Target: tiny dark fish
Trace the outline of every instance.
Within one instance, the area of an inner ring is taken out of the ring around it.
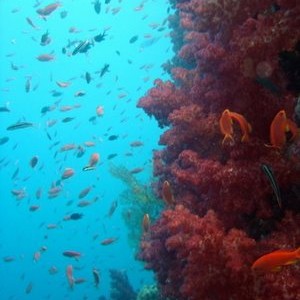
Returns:
[[[73,56],[77,54],[78,53],[85,53],[91,48],[92,44],[89,40],[85,40],[85,41],[80,42],[80,44],[73,50],[72,55]]]
[[[114,213],[118,205],[118,202],[117,201],[113,201],[111,204],[111,206],[108,213],[108,217],[111,217]]]
[[[93,123],[94,125],[96,123],[97,117],[98,116],[93,116],[89,118],[89,122]]]
[[[167,28],[165,27],[161,27],[156,30],[159,32],[161,32],[165,30]]]
[[[134,35],[136,36],[131,37],[129,41],[129,43],[133,43],[137,41],[138,39],[138,35]]]
[[[35,168],[36,164],[37,166],[38,161],[38,157],[37,156],[33,156],[31,160],[30,159],[30,164],[31,168]]]
[[[108,160],[112,159],[117,156],[117,153],[111,153],[113,154],[109,154],[107,157],[107,159],[110,159]]]
[[[94,3],[94,9],[97,14],[100,14],[101,10],[101,4],[99,0],[96,0]]]
[[[63,121],[61,122],[66,123],[70,122],[76,118],[73,117],[67,117],[61,120]]]
[[[41,36],[40,45],[43,46],[47,45],[51,42],[51,38],[49,37],[49,33],[48,31]]]
[[[16,123],[11,125],[7,127],[7,128],[8,131],[12,131],[16,130],[21,129],[32,127],[34,126],[34,124],[29,122],[18,122]]]
[[[130,171],[131,174],[136,174],[141,172],[145,169],[144,168],[138,167],[136,168],[135,168],[131,170]]]
[[[77,150],[76,157],[79,158],[83,156],[85,152],[85,148],[81,147],[83,146],[78,146]]]
[[[25,290],[26,294],[32,293],[31,292],[33,287],[33,283],[31,281],[27,286]]]
[[[52,138],[50,134],[46,131],[47,138],[50,140],[52,140]]]
[[[51,107],[49,106],[44,106],[43,108],[42,106],[41,112],[42,114],[46,114],[46,113],[51,111]]]
[[[26,80],[25,87],[25,92],[28,93],[30,92],[31,88],[31,78],[29,78]]]
[[[51,92],[53,97],[59,97],[64,93],[54,90],[52,90]]]
[[[95,42],[99,43],[105,40],[105,36],[101,33],[99,33],[99,34],[94,36],[94,38]]]
[[[6,262],[13,262],[15,259],[15,257],[11,256],[5,256],[4,258],[3,256],[3,261]]]
[[[2,106],[4,107],[0,107],[0,112],[10,112],[10,109],[6,106]]]
[[[70,219],[73,220],[78,220],[82,218],[83,216],[83,214],[77,213],[73,213],[70,215]]]
[[[100,77],[103,77],[105,73],[109,72],[109,64],[105,64],[101,70],[100,73]]]
[[[29,17],[26,17],[26,19],[27,23],[35,29],[39,29],[38,28]]]
[[[0,138],[0,145],[3,145],[9,141],[9,137],[2,137],[4,138]]]
[[[105,30],[104,29],[103,33],[97,34],[99,35],[94,36],[94,41],[98,42],[99,43],[105,40],[105,38],[107,35]]]
[[[131,142],[130,145],[132,147],[138,147],[143,146],[143,142],[136,140],[138,141]]]
[[[118,139],[118,135],[110,135],[108,138],[109,141],[112,141]]]
[[[85,79],[88,84],[91,82],[91,76],[89,72],[86,72],[85,75]]]
[[[100,275],[99,271],[95,268],[94,267],[93,272],[94,282],[96,287],[98,287],[98,286],[100,282]]]
[[[17,168],[14,172],[11,178],[13,180],[16,178],[19,173],[19,168]]]
[[[276,198],[277,203],[280,209],[281,207],[282,209],[282,202],[280,190],[278,183],[275,177],[272,169],[269,165],[265,164],[262,164],[261,167],[262,170],[268,179],[270,183]]]
[[[81,253],[76,251],[70,250],[66,251],[65,250],[62,254],[67,257],[76,258],[77,258],[81,257]]]
[[[65,10],[63,11],[61,11],[60,16],[63,20],[67,15],[69,13]]]

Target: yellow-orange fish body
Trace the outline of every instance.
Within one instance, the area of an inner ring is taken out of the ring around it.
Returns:
[[[162,196],[164,201],[165,201],[167,205],[174,205],[175,203],[175,201],[172,190],[170,183],[166,180],[163,182],[162,191]]]
[[[221,132],[224,136],[222,143],[223,144],[227,141],[233,141],[233,136],[232,138],[233,132],[232,120],[230,116],[230,111],[227,109],[226,108],[223,112],[219,121],[220,128]]]
[[[150,228],[150,219],[149,214],[145,214],[143,217],[142,225],[143,231],[144,233],[148,233]]]
[[[239,125],[242,132],[242,137],[241,141],[244,142],[248,142],[249,140],[250,133],[252,130],[251,126],[247,121],[244,116],[240,114],[235,112],[231,112],[229,109],[225,109],[223,112],[219,121],[219,124],[221,132],[224,136],[222,143],[223,144],[226,142],[233,142],[233,120],[237,121]]]
[[[250,134],[252,130],[251,126],[247,121],[243,115],[234,112],[230,112],[230,115],[232,119],[237,121],[238,122],[242,132],[242,137],[241,141],[244,142],[248,142],[249,140],[249,134]]]
[[[277,148],[281,149],[286,143],[286,132],[287,132],[291,131],[292,135],[291,139],[295,139],[298,135],[298,129],[296,124],[291,120],[287,118],[286,113],[284,110],[280,110],[276,115],[273,120],[270,126],[270,140],[271,146]]]
[[[267,272],[273,272],[280,271],[282,266],[294,264],[300,261],[300,248],[297,249],[293,251],[283,250],[278,250],[264,255],[257,259],[253,264],[251,268],[256,271],[264,273]]]

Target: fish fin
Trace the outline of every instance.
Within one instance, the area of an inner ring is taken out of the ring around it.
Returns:
[[[248,128],[250,134],[252,131],[252,127],[250,123],[248,123]]]
[[[275,272],[280,272],[282,268],[281,266],[277,266],[271,269],[273,270],[270,271]]]
[[[287,119],[286,122],[286,130],[287,132],[291,132],[292,134],[291,140],[293,140],[298,137],[299,137],[299,129],[297,128],[297,124],[292,121],[293,120]]]
[[[241,141],[244,142],[249,142],[249,135],[248,134],[244,134],[242,137]]]
[[[284,265],[292,265],[298,262],[299,259],[295,258],[293,259],[292,259],[286,262]]]

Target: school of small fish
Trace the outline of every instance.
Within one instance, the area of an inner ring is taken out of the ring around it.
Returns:
[[[16,268],[14,281],[21,282],[23,295],[14,295],[15,290],[10,290],[10,299],[20,299],[27,294],[33,294],[38,290],[42,280],[51,286],[47,294],[38,299],[57,299],[52,281],[61,281],[67,292],[62,298],[74,299],[67,295],[76,289],[78,285],[86,286],[80,299],[86,299],[90,288],[102,290],[102,279],[110,267],[106,261],[116,260],[119,255],[117,248],[122,243],[126,244],[127,235],[121,226],[120,204],[117,198],[122,188],[120,184],[113,181],[107,169],[111,163],[124,164],[134,176],[142,176],[146,172],[151,176],[151,149],[147,150],[153,133],[145,133],[148,121],[142,113],[136,110],[136,102],[151,85],[155,78],[165,76],[154,54],[155,46],[165,47],[161,63],[171,56],[167,19],[170,8],[167,3],[160,4],[155,0],[135,0],[128,2],[120,0],[68,1],[48,1],[32,0],[27,3],[8,1],[0,10],[9,19],[10,24],[18,24],[2,37],[2,43],[7,43],[7,47],[1,50],[2,62],[0,113],[1,118],[0,145],[1,149],[0,160],[1,192],[1,210],[11,206],[15,214],[4,216],[3,221],[12,237],[19,235],[18,247],[13,248],[0,241],[3,262],[7,268]],[[151,231],[151,220],[146,210],[143,218],[140,222],[141,230],[145,236]],[[175,200],[169,183],[165,183],[163,195],[167,204],[173,205]],[[126,14],[130,14],[134,21],[142,26],[128,26]],[[31,263],[30,271],[25,269],[25,263]],[[118,268],[127,267],[124,261]],[[84,244],[80,239],[81,235],[86,239]],[[149,151],[149,157],[145,157],[145,151]],[[4,28],[4,18],[0,26]]]

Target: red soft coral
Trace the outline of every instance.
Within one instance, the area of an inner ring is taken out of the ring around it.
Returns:
[[[299,226],[300,204],[300,140],[293,140],[280,151],[268,146],[270,125],[277,112],[282,109],[286,111],[288,118],[292,118],[297,94],[290,87],[296,86],[288,82],[294,77],[287,73],[285,60],[291,51],[296,53],[296,46],[300,39],[300,6],[296,0],[263,1],[257,0],[172,0],[179,13],[170,19],[174,30],[171,34],[176,56],[168,66],[173,82],[157,80],[156,84],[138,104],[150,115],[157,119],[161,127],[169,126],[160,139],[160,144],[166,147],[154,153],[154,174],[160,179],[155,184],[156,194],[160,195],[163,182],[167,179],[171,185],[177,205],[175,210],[166,210],[151,228],[151,233],[142,243],[141,258],[147,262],[147,267],[156,272],[161,290],[166,297],[185,300],[274,299],[279,300],[296,299],[300,297],[300,285],[296,283],[299,276],[299,266],[289,266],[279,273],[258,276],[251,271],[251,264],[261,255],[282,248],[293,249],[300,246]],[[219,128],[219,118],[225,109],[242,114],[251,125],[250,142],[241,142],[242,133],[237,123],[233,125],[233,142],[221,145],[223,137]],[[279,207],[269,180],[261,168],[263,164],[271,167],[282,194],[283,208]]]

